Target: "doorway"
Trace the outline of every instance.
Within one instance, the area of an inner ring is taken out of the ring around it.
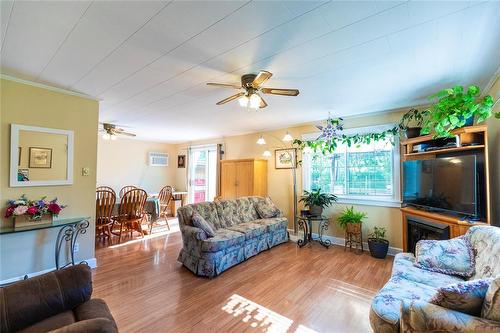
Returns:
[[[217,169],[218,165],[217,158],[217,145],[212,145],[208,146],[192,147],[189,149],[188,176],[188,199],[189,203],[197,203],[207,201],[213,201],[217,190]]]

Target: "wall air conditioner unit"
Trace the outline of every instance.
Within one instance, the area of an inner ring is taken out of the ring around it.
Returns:
[[[158,152],[149,152],[149,166],[157,166],[168,167],[169,156],[168,153]]]

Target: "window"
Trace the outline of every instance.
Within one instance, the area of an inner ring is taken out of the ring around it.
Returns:
[[[390,141],[398,138],[389,138],[389,139],[355,147],[349,147],[340,144],[333,154],[326,156],[319,154],[303,154],[303,186],[305,190],[319,189],[337,195],[341,203],[369,204],[396,207],[400,207],[399,170],[399,156],[398,141],[393,146]],[[358,134],[364,131],[383,131],[385,127],[355,129]],[[316,138],[318,134],[304,136],[304,140]],[[345,134],[354,134],[353,129]]]

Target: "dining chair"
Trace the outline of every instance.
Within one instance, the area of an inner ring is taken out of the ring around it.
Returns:
[[[130,232],[130,236],[132,237],[132,232],[135,231],[139,232],[141,236],[145,236],[142,230],[142,222],[146,219],[146,215],[144,212],[144,208],[147,198],[147,193],[141,189],[136,188],[125,192],[121,198],[120,204],[118,208],[118,215],[112,218],[114,222],[112,232],[115,228],[119,228],[118,232],[114,232],[112,233],[120,237],[118,241],[120,243],[124,232]]]
[[[116,193],[113,188],[112,188],[108,186],[99,186],[95,189],[98,190],[104,190],[111,191],[114,195],[115,193],[115,197],[116,197]]]
[[[170,227],[168,221],[168,214],[170,206],[172,199],[172,193],[173,191],[171,186],[164,186],[160,191],[158,196],[160,208],[158,219],[155,221],[151,220],[150,223],[150,235],[152,232],[153,224],[155,224],[158,220],[163,219],[165,219],[166,224],[168,228],[170,231]]]
[[[123,187],[122,187],[119,193],[120,198],[122,198],[125,193],[131,190],[136,189],[137,189],[137,187],[133,185],[128,185]]]
[[[113,210],[116,200],[116,196],[114,192],[107,190],[101,190],[97,189],[96,192],[96,231],[95,235],[96,239],[101,237],[105,240],[106,238],[112,244],[111,234],[111,230],[113,223],[112,214]]]

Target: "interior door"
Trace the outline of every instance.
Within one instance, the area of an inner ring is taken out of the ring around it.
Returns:
[[[226,199],[232,199],[236,198],[236,163],[230,162],[221,163],[221,196]]]
[[[197,203],[207,201],[213,201],[216,194],[217,184],[217,151],[216,146],[207,146],[203,147],[199,147],[191,148],[190,151],[188,170],[189,179],[188,184],[188,199],[189,203]]]
[[[249,196],[253,194],[253,164],[252,160],[247,162],[239,162],[236,171],[236,196],[238,197],[245,196]]]

